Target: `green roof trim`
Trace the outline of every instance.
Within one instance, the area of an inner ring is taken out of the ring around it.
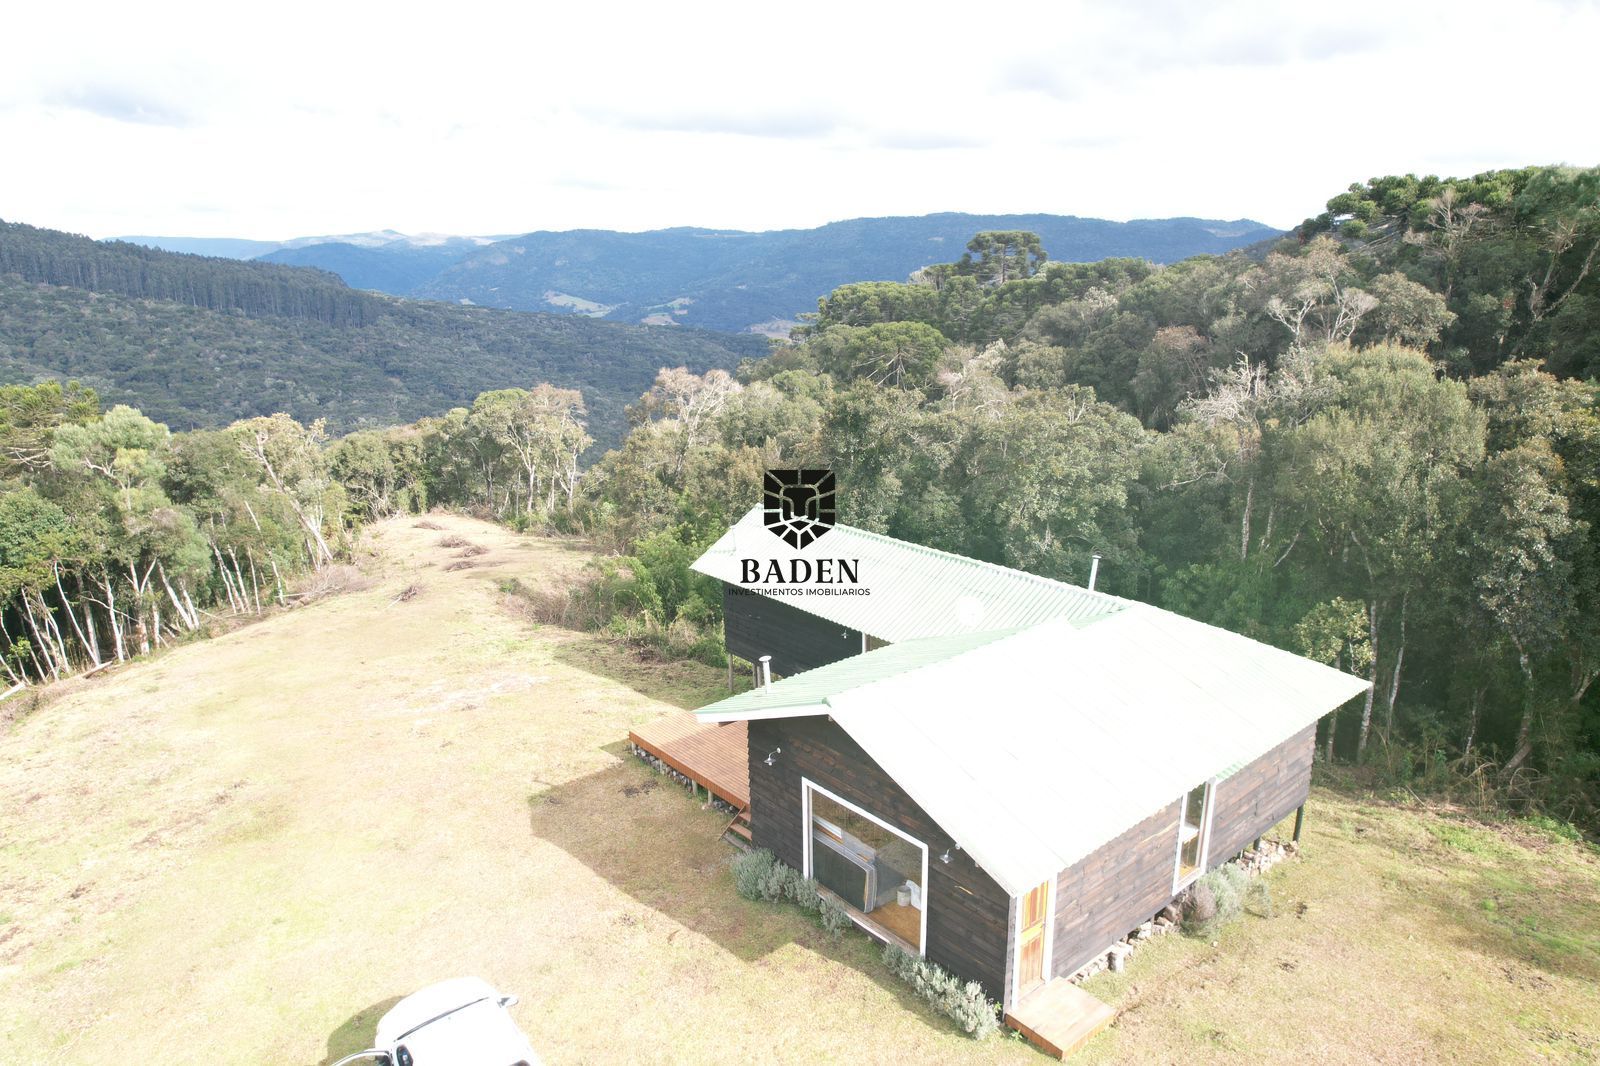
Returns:
[[[918,639],[889,645],[775,681],[766,691],[758,687],[695,710],[695,714],[714,719],[729,717],[762,717],[771,712],[810,707],[820,708],[814,713],[824,713],[831,697],[953,659],[1022,631],[1017,628]]]

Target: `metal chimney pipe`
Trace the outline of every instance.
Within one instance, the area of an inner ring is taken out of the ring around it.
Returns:
[[[1093,591],[1096,586],[1098,572],[1102,556],[1098,553],[1093,553],[1091,559],[1091,568],[1087,586],[1088,590]]]
[[[761,655],[759,660],[762,678],[762,693],[764,694],[770,690],[771,680],[771,672],[770,667],[771,655]]]

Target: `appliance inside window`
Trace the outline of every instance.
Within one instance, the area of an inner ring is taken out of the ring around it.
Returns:
[[[812,875],[816,881],[873,921],[920,950],[924,888],[922,884],[923,848],[814,789],[811,793]]]

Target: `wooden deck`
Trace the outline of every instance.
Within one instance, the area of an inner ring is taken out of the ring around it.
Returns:
[[[1047,1053],[1062,1059],[1072,1054],[1113,1021],[1116,1013],[1113,1008],[1066,980],[1057,979],[1035,990],[1015,1004],[1005,1018],[1006,1024],[1016,1029]]]
[[[689,713],[673,713],[629,732],[629,740],[742,812],[750,806],[747,722],[736,722],[719,725],[702,723]]]

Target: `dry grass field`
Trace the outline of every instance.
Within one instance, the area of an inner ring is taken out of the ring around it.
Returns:
[[[402,995],[440,978],[475,973],[522,997],[513,1014],[548,1062],[1046,1062],[1015,1039],[973,1044],[894,982],[862,936],[834,942],[798,914],[738,899],[717,834],[722,820],[625,753],[629,726],[719,694],[723,672],[694,664],[650,664],[592,637],[533,625],[508,608],[497,581],[562,582],[587,558],[577,549],[461,518],[434,516],[438,531],[398,519],[368,536],[370,585],[67,687],[31,714],[0,726],[0,1063],[249,1063],[317,1066],[366,1045],[379,1014]],[[1212,945],[1168,937],[1090,987],[1125,1011],[1084,1053],[1082,1061],[1592,1061],[1600,1051],[1600,861],[1593,849],[1529,828],[1490,830],[1391,805],[1359,803],[1318,793],[1309,816],[1306,858],[1273,872],[1274,916],[1245,918]],[[468,560],[439,542],[452,535],[489,550]]]

